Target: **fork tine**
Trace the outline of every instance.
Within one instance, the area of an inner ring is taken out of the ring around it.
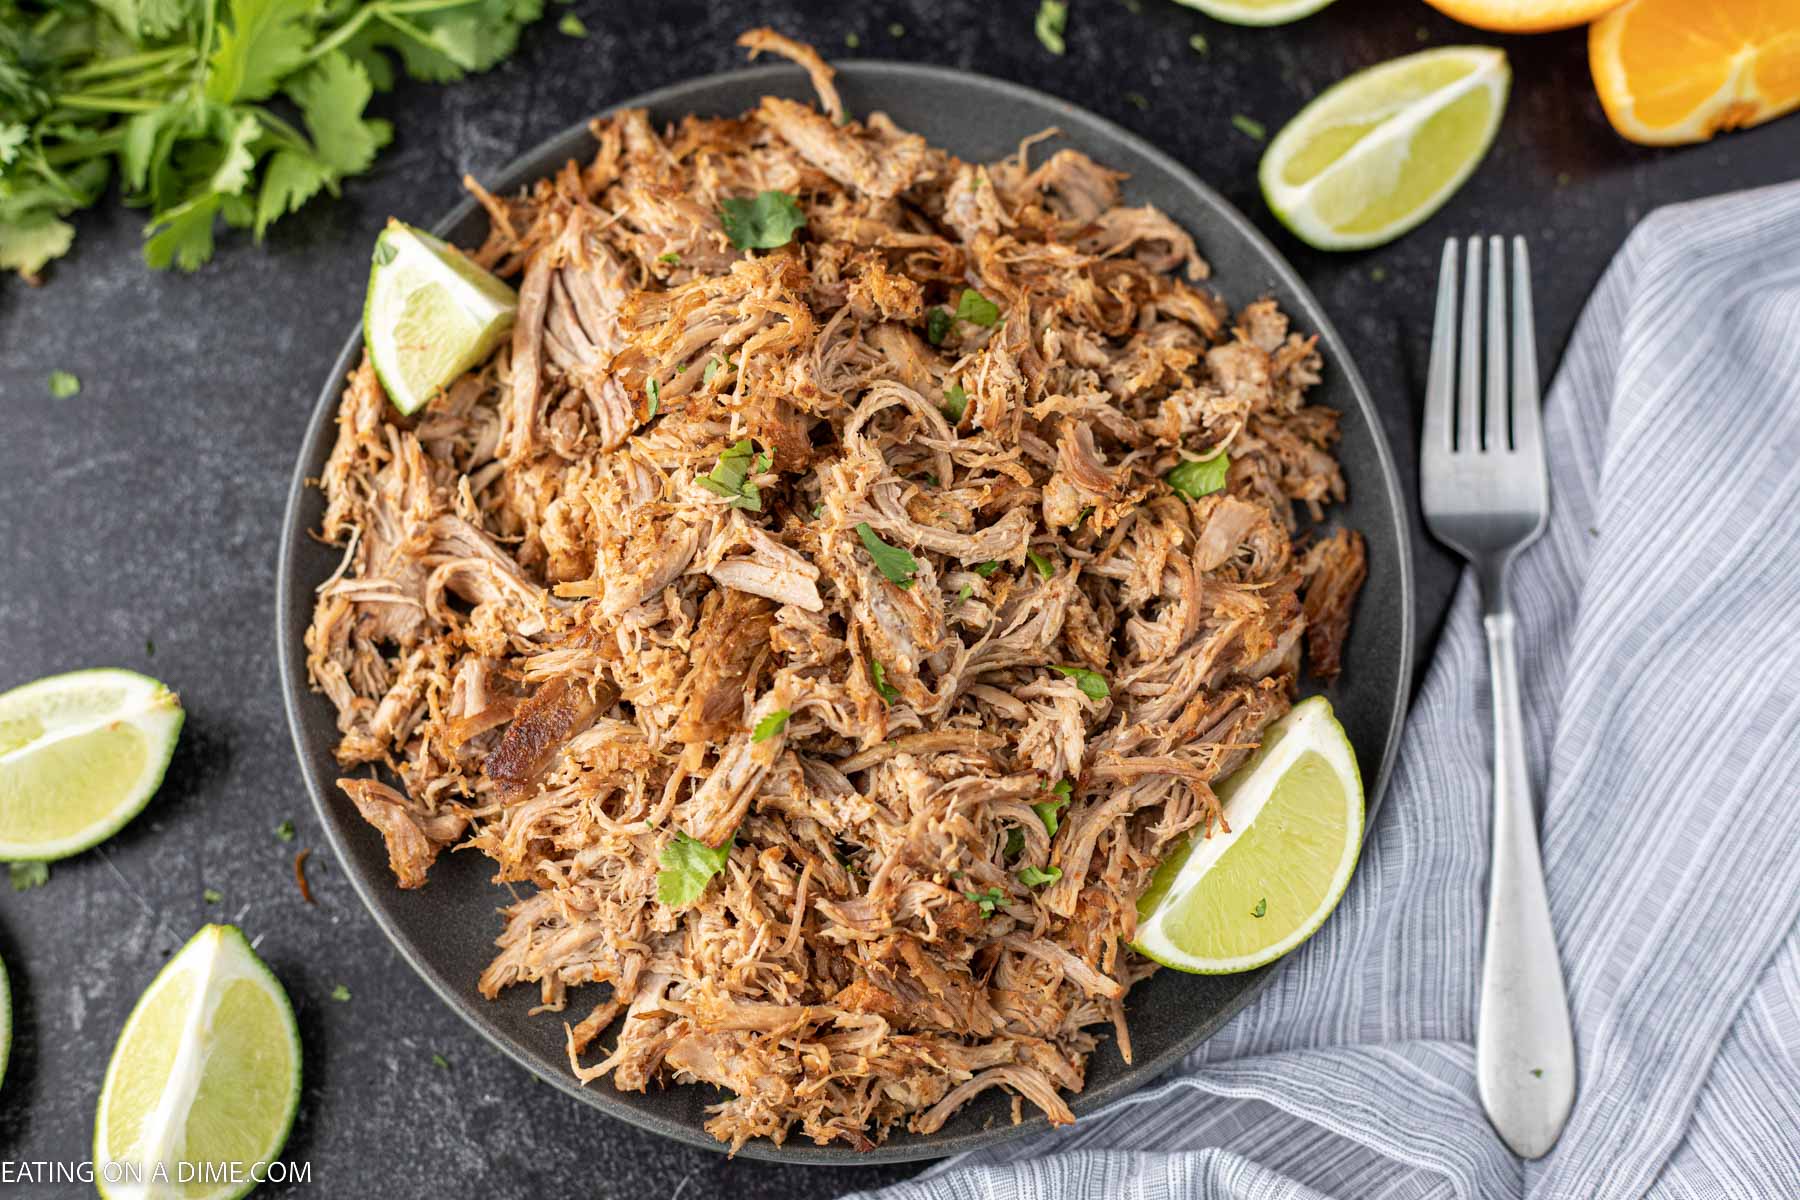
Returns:
[[[1535,349],[1535,329],[1528,249],[1524,237],[1516,236],[1513,241],[1512,300],[1512,371],[1511,408],[1514,449],[1520,453],[1542,456],[1543,452],[1538,376]]]
[[[1508,328],[1506,306],[1506,268],[1504,240],[1497,235],[1487,238],[1488,262],[1488,288],[1486,315],[1486,387],[1483,449],[1492,452],[1505,452],[1511,448],[1508,426],[1507,351]]]
[[[1482,285],[1481,239],[1472,236],[1467,242],[1461,328],[1458,351],[1460,360],[1456,446],[1459,453],[1478,453],[1481,449],[1481,410],[1480,377],[1482,357],[1481,297]]]
[[[1443,250],[1426,393],[1422,442],[1425,450],[1453,451],[1456,344],[1457,243],[1455,239],[1447,239]]]

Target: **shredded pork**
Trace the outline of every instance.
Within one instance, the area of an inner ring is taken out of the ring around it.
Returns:
[[[1345,485],[1333,456],[1338,414],[1305,400],[1322,367],[1317,349],[1266,299],[1233,315],[1198,285],[1207,268],[1191,238],[1158,210],[1121,206],[1121,177],[1072,149],[970,165],[875,115],[844,120],[829,68],[812,50],[762,29],[742,42],[807,66],[825,111],[773,97],[739,119],[688,118],[659,131],[640,110],[594,121],[597,154],[511,197],[475,189],[492,222],[475,260],[514,280],[522,297],[512,342],[410,419],[396,414],[366,362],[350,377],[325,475],[324,537],[346,548],[307,633],[311,679],[337,707],[342,767],[386,767],[393,783],[347,777],[340,786],[386,841],[398,885],[418,888],[445,847],[475,847],[520,885],[479,988],[536,987],[545,1009],[569,1014],[570,1069],[630,1090],[664,1079],[724,1088],[707,1128],[735,1148],[754,1136],[871,1147],[897,1125],[931,1133],[985,1089],[1021,1095],[1060,1124],[1104,1026],[1129,1058],[1123,1007],[1128,988],[1155,968],[1128,951],[1136,897],[1171,844],[1220,824],[1212,783],[1240,763],[1294,697],[1303,652],[1316,674],[1335,675],[1365,556],[1357,533],[1310,531]],[[774,189],[796,197],[806,225],[788,246],[743,251],[725,234],[720,202]],[[683,838],[730,849],[724,867],[691,902],[659,900],[661,860]],[[1193,498],[1170,487],[1170,469],[1224,448],[1230,462],[1223,489]],[[701,482],[745,438],[755,505]],[[934,345],[932,309],[954,315],[970,291],[998,311],[953,321]],[[876,561],[862,532],[912,557],[899,579]]]

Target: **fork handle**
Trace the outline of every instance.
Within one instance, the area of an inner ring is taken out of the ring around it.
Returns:
[[[1476,1045],[1478,1093],[1491,1122],[1506,1144],[1522,1158],[1535,1159],[1547,1153],[1559,1136],[1572,1105],[1576,1083],[1571,1024],[1562,972],[1550,917],[1526,756],[1516,643],[1516,621],[1511,611],[1491,611],[1483,618],[1488,640],[1494,715],[1494,798],[1490,881]]]

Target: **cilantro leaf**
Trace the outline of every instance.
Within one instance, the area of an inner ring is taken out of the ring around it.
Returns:
[[[683,832],[677,831],[674,837],[665,844],[659,856],[660,870],[657,877],[657,898],[660,903],[672,907],[683,907],[692,903],[704,892],[710,880],[724,869],[735,840],[735,832],[717,850]]]
[[[973,589],[972,585],[966,584],[959,590],[956,601],[959,604],[966,601],[972,597],[973,593]]]
[[[47,864],[41,861],[27,861],[9,863],[9,877],[12,891],[20,892],[45,885],[49,876],[49,869]]]
[[[205,93],[208,98],[223,103],[262,100],[274,94],[281,79],[304,62],[313,37],[306,25],[314,5],[313,0],[229,0],[228,20],[220,25],[206,78]]]
[[[877,567],[888,580],[902,588],[910,588],[918,568],[917,560],[906,549],[889,545],[879,537],[866,522],[859,522],[855,528],[866,550]]]
[[[275,829],[275,836],[284,843],[289,843],[293,841],[296,833],[294,823],[290,820],[285,820]]]
[[[317,160],[338,176],[355,175],[367,170],[376,156],[392,139],[392,126],[384,120],[363,118],[363,113],[374,91],[365,67],[341,52],[333,52],[287,82],[282,90],[299,107],[314,144]]]
[[[1028,865],[1017,872],[1016,876],[1024,886],[1035,888],[1053,883],[1062,877],[1062,872],[1059,867],[1052,866],[1044,868]]]
[[[1064,35],[1069,4],[1060,0],[1041,0],[1034,24],[1034,31],[1041,44],[1051,53],[1060,56],[1066,52]]]
[[[876,690],[886,704],[891,705],[900,697],[900,692],[886,681],[886,670],[883,664],[878,661],[870,660],[870,676]]]
[[[559,21],[557,27],[558,31],[566,36],[579,39],[587,38],[588,30],[583,21],[575,13],[566,13]]]
[[[351,993],[347,986],[340,983],[335,986],[330,994],[330,1000],[342,1003],[351,1001]]]
[[[430,1057],[433,1065],[441,1069],[448,1069],[450,1064],[446,1058],[440,1053],[435,1053]]]
[[[760,743],[783,732],[792,712],[787,709],[779,709],[758,721],[754,727],[751,739],[753,743]]]
[[[72,373],[59,369],[51,372],[48,378],[48,387],[53,398],[62,399],[73,397],[81,391],[80,379]]]
[[[961,294],[955,316],[959,320],[965,320],[984,327],[992,327],[999,319],[999,307],[973,289],[965,289]]]
[[[769,465],[763,456],[755,455],[751,439],[745,437],[723,452],[711,472],[695,481],[701,486],[729,500],[729,506],[758,512],[762,511],[760,491],[757,485],[748,481],[748,476],[760,469],[766,471]]]
[[[954,319],[948,311],[941,307],[934,307],[927,312],[926,329],[927,340],[933,345],[941,345],[947,336],[953,323]]]
[[[214,244],[213,229],[222,201],[217,195],[205,195],[170,211],[158,214],[147,227],[143,255],[146,264],[155,269],[165,269],[174,264],[187,273],[196,270],[211,257]]]
[[[953,425],[960,423],[966,412],[968,400],[965,390],[959,385],[953,385],[943,392],[945,403],[942,409]]]
[[[294,149],[282,149],[272,155],[265,170],[262,185],[258,198],[253,227],[254,236],[260,238],[271,223],[298,208],[327,185],[332,173],[326,165],[310,155]]]
[[[1075,681],[1079,690],[1091,699],[1099,700],[1108,698],[1111,692],[1104,677],[1095,671],[1085,668],[1050,664],[1052,669]]]
[[[646,388],[649,400],[647,411],[647,418],[654,418],[658,413],[660,406],[660,387],[656,379],[652,378],[647,380]]]
[[[998,569],[1000,564],[996,561],[991,560],[978,564],[972,568],[975,573],[984,578],[991,577]]]
[[[1022,832],[1017,826],[1009,828],[1007,840],[1004,849],[1004,856],[1008,859],[1014,858],[1024,849],[1024,837]]]
[[[211,887],[207,887],[203,889],[202,897],[204,902],[208,904],[215,904],[220,903],[223,899],[223,894],[217,889]]]
[[[1047,580],[1055,574],[1055,566],[1048,558],[1033,551],[1027,551],[1027,558],[1031,565],[1039,574],[1043,578]]]
[[[1196,460],[1184,460],[1166,474],[1165,479],[1173,489],[1192,499],[1196,499],[1224,489],[1230,461],[1225,450],[1221,448],[1208,457]]]
[[[805,217],[793,195],[777,190],[764,190],[753,199],[729,198],[722,201],[720,217],[726,235],[737,249],[771,249],[786,245],[793,240],[794,234],[805,225]]]
[[[1251,911],[1252,916],[1259,919],[1265,916],[1267,912],[1267,906],[1266,897],[1259,898],[1259,900],[1256,905]]]

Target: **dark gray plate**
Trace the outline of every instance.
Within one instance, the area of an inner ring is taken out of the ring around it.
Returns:
[[[1371,805],[1386,781],[1403,718],[1411,672],[1412,575],[1402,492],[1371,401],[1344,345],[1304,283],[1243,216],[1180,165],[1136,136],[1069,104],[1012,84],[943,68],[888,63],[843,64],[838,83],[852,112],[887,111],[898,123],[967,159],[989,161],[1008,155],[1023,136],[1056,125],[1072,146],[1131,176],[1125,188],[1130,203],[1155,203],[1191,231],[1214,270],[1214,284],[1233,306],[1272,294],[1300,329],[1319,333],[1327,365],[1324,382],[1312,396],[1344,413],[1341,455],[1351,496],[1333,515],[1368,538],[1369,579],[1357,608],[1341,681],[1329,693],[1364,768]],[[444,855],[424,889],[403,892],[393,885],[381,840],[334,786],[335,718],[330,703],[307,687],[302,636],[312,612],[314,588],[332,572],[340,553],[308,536],[322,521],[323,496],[306,481],[320,475],[334,435],[333,420],[344,378],[363,353],[358,329],[326,377],[293,476],[278,561],[277,641],[286,708],[304,776],[331,844],[365,905],[405,958],[437,993],[488,1039],[538,1076],[614,1117],[696,1145],[723,1148],[701,1128],[715,1089],[692,1085],[621,1094],[604,1081],[584,1090],[568,1074],[560,1019],[528,1016],[536,990],[518,986],[491,1003],[474,990],[501,926],[494,910],[509,899],[506,891],[489,883],[490,863],[472,852]],[[1223,1024],[1269,982],[1274,967],[1236,976],[1188,976],[1164,970],[1133,989],[1127,1005],[1136,1060],[1126,1066],[1109,1039],[1091,1056],[1086,1090],[1070,1104],[1078,1116],[1149,1083]],[[929,1138],[899,1132],[873,1151],[754,1140],[741,1153],[780,1161],[864,1163],[947,1156],[1047,1127],[1041,1115],[1012,1126],[1008,1098],[993,1090]],[[811,99],[810,89],[799,69],[776,65],[703,78],[648,93],[621,106],[647,108],[659,124],[685,114],[734,115],[754,107],[764,93]],[[555,136],[484,183],[497,192],[510,191],[592,151],[584,125]],[[485,231],[485,218],[466,200],[435,227],[458,244],[474,245]]]

